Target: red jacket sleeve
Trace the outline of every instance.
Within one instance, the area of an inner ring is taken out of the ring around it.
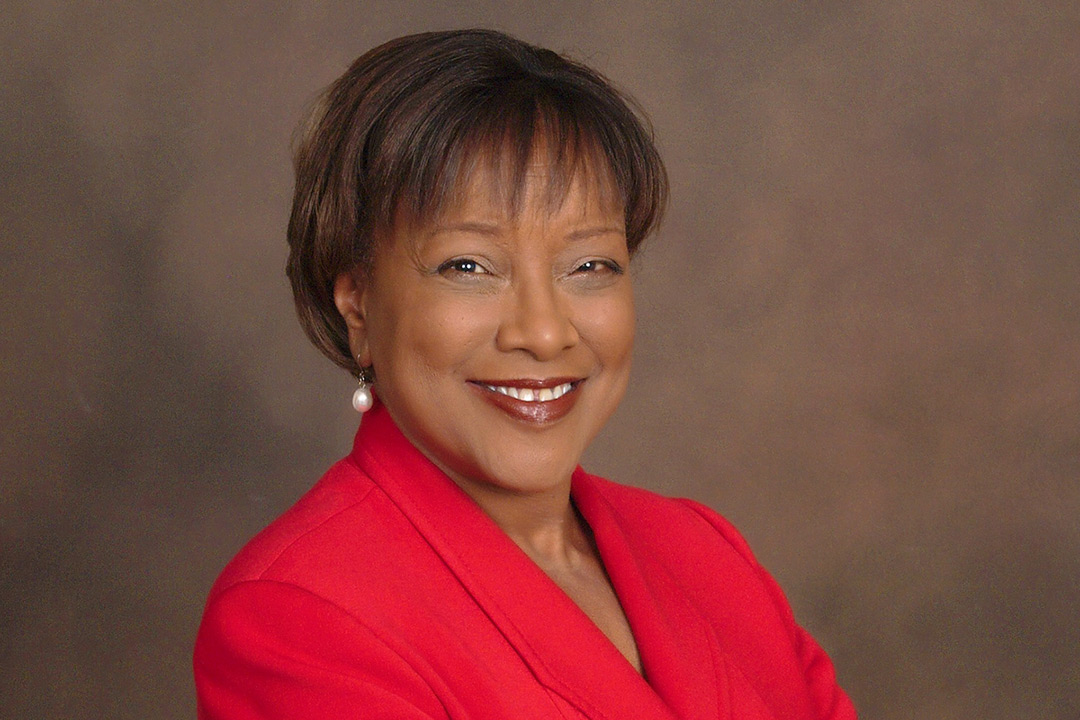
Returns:
[[[792,643],[801,666],[805,681],[819,720],[856,720],[856,713],[852,702],[838,684],[832,662],[824,651],[807,631],[797,624],[789,603],[778,583],[757,561],[745,540],[734,526],[708,507],[693,501],[685,500],[684,502],[711,524],[717,531],[755,570],[788,629]]]
[[[210,598],[195,646],[194,667],[200,720],[366,719],[430,720],[449,716],[436,695],[411,664],[356,619],[333,604],[293,585],[256,579],[237,584]]]

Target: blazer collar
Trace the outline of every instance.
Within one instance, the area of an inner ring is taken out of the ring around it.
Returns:
[[[351,457],[401,511],[473,597],[541,683],[590,717],[620,720],[630,717],[646,720],[716,717],[720,707],[711,637],[699,617],[652,562],[644,569],[631,539],[624,535],[613,510],[600,491],[601,481],[578,469],[573,476],[572,497],[593,531],[603,561],[638,643],[648,682],[637,672],[574,602],[478,507],[474,501],[405,438],[381,404],[365,414]]]

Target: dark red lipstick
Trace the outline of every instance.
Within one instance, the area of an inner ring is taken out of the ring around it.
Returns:
[[[583,378],[563,378],[529,379],[475,380],[470,382],[487,402],[517,420],[534,425],[543,425],[552,423],[566,416],[576,404]]]

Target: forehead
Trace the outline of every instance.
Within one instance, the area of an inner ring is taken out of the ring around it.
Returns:
[[[520,219],[524,216],[551,216],[567,213],[622,215],[623,207],[615,182],[607,168],[598,173],[584,163],[569,167],[551,162],[541,156],[514,173],[503,165],[490,161],[476,162],[460,174],[430,220],[437,222],[443,218],[464,213],[482,213],[506,220]]]
[[[415,217],[400,206],[393,224],[382,237],[375,255],[403,251],[410,254],[420,253],[438,238],[465,231],[504,239],[518,233],[553,232],[559,237],[586,236],[616,232],[626,238],[626,218],[620,194],[610,172],[594,173],[580,167],[570,175],[547,163],[531,163],[515,177],[508,178],[504,168],[489,162],[479,162],[461,174],[432,213],[424,217]]]

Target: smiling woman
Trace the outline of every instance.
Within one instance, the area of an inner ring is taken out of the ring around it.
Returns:
[[[492,31],[457,31],[404,37],[368,52],[331,87],[314,113],[298,150],[288,269],[302,323],[315,345],[361,381],[355,405],[365,413],[352,451],[288,512],[252,541],[222,573],[208,601],[194,656],[201,718],[854,718],[826,655],[794,621],[783,595],[731,526],[706,507],[616,485],[583,472],[578,460],[626,392],[635,327],[629,260],[659,219],[666,193],[665,175],[646,124],[599,74],[557,55]]]
[[[337,306],[348,327],[350,348],[363,367],[374,367],[378,395],[405,436],[489,512],[490,496],[503,497],[502,490],[558,492],[566,483],[582,453],[621,400],[628,379],[634,322],[628,251],[621,209],[587,177],[573,178],[557,206],[547,200],[546,178],[531,171],[526,176],[520,207],[514,211],[498,200],[492,173],[481,170],[465,182],[462,200],[446,208],[430,225],[400,222],[375,252],[372,268],[339,274],[335,288]]]

